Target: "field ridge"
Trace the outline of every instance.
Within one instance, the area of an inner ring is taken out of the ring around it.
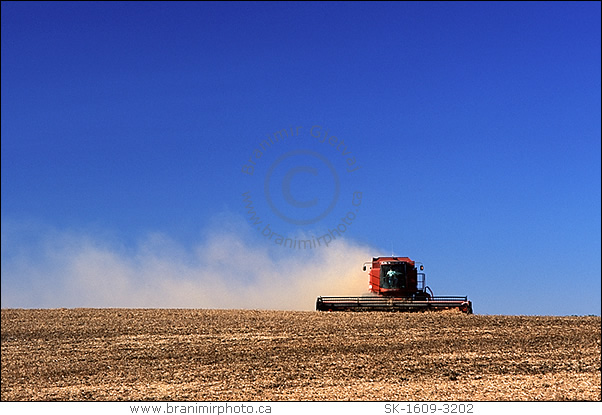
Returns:
[[[173,309],[1,309],[1,399],[5,401],[60,400],[93,401],[144,400],[161,401],[380,400],[453,400],[468,401],[601,400],[600,356],[601,350],[601,317],[488,316],[453,313],[329,313],[290,311]]]

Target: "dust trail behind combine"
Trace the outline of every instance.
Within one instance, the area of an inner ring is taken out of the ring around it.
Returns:
[[[2,276],[11,275],[10,281],[21,281],[18,286],[2,283],[2,303],[4,307],[25,308],[82,307],[203,308],[229,308],[301,310],[313,310],[317,295],[328,294],[357,295],[367,291],[367,284],[359,266],[372,250],[344,239],[339,239],[325,248],[304,251],[284,252],[282,248],[270,251],[264,244],[253,244],[252,239],[231,230],[219,230],[191,248],[180,245],[163,235],[153,235],[128,251],[113,243],[100,241],[97,237],[66,235],[53,235],[34,252],[5,254],[3,244]],[[6,245],[8,250],[12,245],[8,235]]]

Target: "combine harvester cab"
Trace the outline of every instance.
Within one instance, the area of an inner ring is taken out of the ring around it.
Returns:
[[[472,304],[467,297],[455,296],[434,296],[430,288],[425,285],[426,280],[423,266],[420,262],[417,269],[416,262],[407,257],[376,257],[371,261],[364,264],[363,271],[369,270],[369,295],[354,297],[318,297],[316,304],[316,310],[321,311],[393,311],[408,312],[432,310],[436,311],[449,310],[458,310],[468,314],[472,314]]]

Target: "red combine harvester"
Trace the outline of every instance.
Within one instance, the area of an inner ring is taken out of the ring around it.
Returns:
[[[430,288],[425,285],[425,279],[424,266],[420,263],[417,269],[416,262],[407,257],[374,257],[371,262],[365,262],[363,268],[365,272],[369,266],[369,289],[372,294],[356,297],[318,297],[316,304],[316,310],[321,311],[395,311],[408,312],[433,310],[437,311],[455,309],[472,315],[472,303],[467,297],[451,296],[434,296]]]

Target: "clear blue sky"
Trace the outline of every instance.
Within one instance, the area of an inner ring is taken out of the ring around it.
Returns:
[[[234,306],[228,302],[178,301],[177,291],[164,303],[154,297],[174,284],[188,292],[209,284],[204,270],[211,270],[236,297],[236,289],[262,291],[261,270],[294,266],[301,278],[321,280],[319,263],[339,269],[337,260],[361,268],[356,255],[407,255],[426,264],[428,282],[436,294],[469,295],[479,314],[600,314],[601,247],[600,220],[601,11],[599,2],[487,3],[40,3],[2,2],[1,99],[2,307],[119,306]],[[290,238],[317,237],[331,231],[351,209],[353,192],[361,192],[362,199],[342,237],[330,246],[306,252],[283,248],[262,234],[263,225]],[[297,201],[334,201],[334,208],[312,224],[289,223],[275,213],[274,206],[286,217],[312,218],[321,206],[298,208],[277,199],[270,207],[265,195],[266,186],[288,193]],[[262,153],[252,177],[243,171],[266,136],[289,127],[301,127],[298,136],[276,144]],[[121,291],[139,300],[111,302],[93,292]],[[336,136],[336,145],[321,142],[310,133],[313,125]],[[247,191],[262,224],[255,226],[242,198]],[[280,306],[260,298],[243,306],[263,308]],[[331,198],[337,190],[324,158],[339,175],[339,198]],[[286,178],[285,163],[303,167]],[[151,273],[152,287],[139,292]]]

